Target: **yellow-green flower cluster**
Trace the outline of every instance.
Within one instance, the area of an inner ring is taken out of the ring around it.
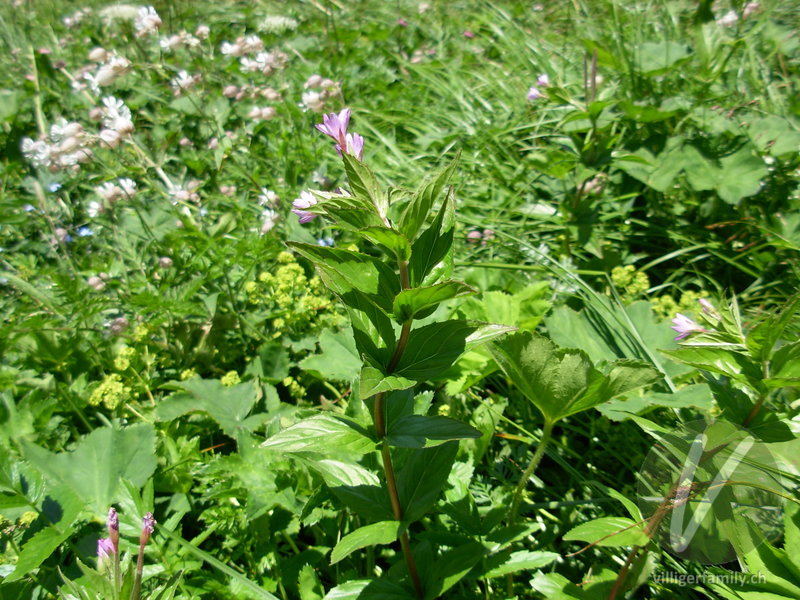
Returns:
[[[123,346],[118,352],[114,360],[114,366],[117,371],[126,371],[130,366],[131,360],[136,356],[137,352],[134,348],[127,346]]]
[[[97,388],[92,392],[89,398],[89,405],[96,406],[102,403],[107,409],[112,410],[130,398],[132,389],[124,384],[119,374],[114,373],[106,376]]]
[[[632,299],[639,296],[647,291],[650,286],[649,278],[644,272],[636,270],[634,266],[630,265],[618,266],[613,269],[611,275],[611,279],[614,286],[621,291],[624,298],[628,299]]]
[[[198,376],[198,375],[195,369],[191,368],[182,371],[179,376],[181,381],[184,381]]]
[[[669,295],[660,296],[651,300],[652,307],[655,314],[663,318],[673,318],[677,313],[693,315],[696,315],[699,307],[698,301],[702,298],[706,298],[710,295],[705,292],[686,291],[682,293],[679,301],[675,301],[673,297]]]
[[[220,380],[221,384],[226,387],[231,387],[240,384],[241,380],[237,372],[232,370],[226,373]]]
[[[281,252],[277,257],[278,266],[274,272],[261,272],[256,280],[245,282],[243,289],[248,301],[252,304],[263,305],[281,314],[273,318],[272,323],[276,337],[283,334],[287,328],[308,326],[316,314],[331,307],[331,303],[324,293],[324,287],[318,276],[307,277],[302,266],[297,263],[290,252]]]
[[[283,384],[288,390],[291,396],[296,399],[304,398],[306,394],[306,390],[297,380],[292,377],[286,377],[282,382]]]

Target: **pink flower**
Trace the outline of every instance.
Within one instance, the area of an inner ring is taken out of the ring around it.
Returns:
[[[117,552],[112,541],[110,538],[103,538],[98,540],[97,545],[97,555],[100,562],[107,560]]]
[[[475,33],[470,30],[466,30],[463,32],[463,36],[466,38],[471,39],[475,37]]]
[[[323,115],[323,123],[315,125],[317,129],[330,137],[337,143],[340,148],[346,148],[347,144],[346,139],[347,129],[350,118],[350,108],[345,108],[339,114],[333,113]]]
[[[527,99],[530,101],[534,101],[542,97],[543,97],[543,95],[537,88],[532,86],[533,87],[530,87],[527,95]]]
[[[542,87],[548,87],[550,84],[549,74],[540,74],[537,79],[537,83],[536,81],[537,86]]]
[[[401,18],[397,20],[397,25],[402,27],[406,27],[408,26],[408,22],[405,19]]]
[[[678,333],[679,335],[675,337],[676,341],[683,339],[692,333],[700,333],[706,331],[701,326],[684,315],[679,313],[678,313],[672,321],[673,325],[672,329]]]
[[[346,136],[346,153],[356,157],[359,161],[363,161],[363,147],[364,141],[363,137],[356,133],[351,134],[349,132]],[[337,144],[336,146],[337,152],[341,153],[341,147]]]
[[[297,215],[298,215],[300,224],[304,224],[309,222],[314,219],[317,215],[302,209],[306,209],[317,204],[318,200],[309,191],[302,191],[300,197],[293,201],[293,207],[292,212]]]

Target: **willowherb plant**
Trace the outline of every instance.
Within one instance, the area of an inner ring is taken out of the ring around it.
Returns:
[[[436,320],[436,309],[442,302],[478,291],[463,282],[452,279],[455,200],[453,189],[447,187],[456,165],[456,160],[425,182],[403,202],[390,202],[396,195],[382,189],[372,171],[362,162],[364,139],[347,131],[351,114],[349,109],[327,116],[317,128],[334,140],[349,181],[349,192],[306,192],[293,204],[302,224],[320,216],[360,238],[367,251],[355,251],[294,242],[288,243],[293,250],[314,264],[326,286],[347,306],[357,349],[364,363],[354,387],[355,397],[348,409],[357,419],[320,414],[305,420],[268,439],[263,446],[304,458],[316,458],[305,463],[320,472],[333,492],[353,511],[374,522],[344,536],[332,551],[333,564],[359,548],[401,540],[408,576],[418,598],[432,597],[444,590],[434,590],[435,582],[423,582],[408,534],[408,527],[430,510],[445,484],[457,452],[455,440],[480,437],[480,431],[448,417],[415,414],[412,388],[421,382],[441,376],[467,348],[504,334],[508,327],[456,319]],[[380,453],[383,470],[381,481],[352,459],[373,452]],[[358,421],[359,406],[367,406],[372,419]],[[402,457],[402,467],[394,465]]]

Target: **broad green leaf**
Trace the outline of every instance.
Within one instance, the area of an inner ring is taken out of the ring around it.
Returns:
[[[409,589],[389,579],[372,579],[370,580],[353,580],[340,585],[329,591],[323,600],[418,600],[417,596]]]
[[[393,422],[387,432],[387,438],[390,445],[399,447],[414,448],[433,447],[451,440],[468,439],[473,439],[481,437],[481,432],[466,424],[447,417],[439,416],[408,415]]]
[[[385,364],[389,361],[391,354],[396,346],[396,337],[393,323],[386,313],[360,292],[354,290],[347,295],[348,311],[353,332],[353,336],[356,347],[361,356],[367,356],[373,364]]]
[[[352,336],[347,330],[334,332],[327,329],[320,334],[319,341],[320,353],[308,356],[299,363],[300,368],[313,374],[322,380],[350,381],[358,375],[362,365]]]
[[[358,196],[352,196],[315,190],[311,192],[318,200],[317,204],[311,206],[304,210],[313,214],[321,215],[335,223],[342,228],[354,231],[370,227],[385,227],[385,223],[369,199]]]
[[[368,166],[351,155],[342,153],[342,158],[352,193],[357,196],[361,196],[370,200],[380,217],[385,218],[388,211],[388,198],[380,192],[380,187],[374,174]]]
[[[464,578],[471,570],[486,554],[484,546],[477,541],[470,541],[443,553],[435,562],[435,577],[432,590],[427,588],[431,584],[426,583],[426,598],[437,598]]]
[[[452,320],[430,324],[411,330],[407,346],[394,372],[396,374],[411,379],[422,381],[436,377],[451,366],[462,353],[469,348],[497,337],[509,331],[509,327],[489,325],[460,320]]]
[[[62,483],[68,487],[97,515],[106,514],[109,506],[118,499],[122,479],[128,480],[136,487],[142,487],[155,471],[156,464],[154,427],[150,424],[140,423],[123,428],[107,427],[97,429],[85,436],[73,451],[55,454],[29,443],[23,444],[25,458],[51,480]]]
[[[524,570],[538,569],[551,563],[559,558],[558,554],[553,552],[537,551],[528,551],[522,550],[510,554],[498,565],[494,566],[485,573],[484,577],[489,578],[494,578]],[[490,564],[496,562],[492,560]]]
[[[742,353],[720,348],[693,346],[684,346],[678,349],[670,351],[662,350],[663,354],[675,360],[699,369],[728,376],[733,379],[746,384],[760,380],[762,375],[761,370]]]
[[[743,198],[754,195],[761,189],[762,181],[768,174],[767,166],[751,145],[747,144],[736,152],[721,159],[721,165],[723,170],[722,177],[716,188],[721,199],[730,204],[735,204]]]
[[[382,247],[391,254],[399,261],[407,261],[410,256],[411,250],[411,246],[407,238],[395,230],[384,226],[380,227],[370,227],[357,230],[360,235],[372,243]]]
[[[572,349],[560,349],[548,339],[531,332],[521,332],[491,344],[490,350],[499,366],[514,384],[542,413],[547,421],[553,423],[567,416],[592,408],[609,400],[618,395],[659,380],[660,376],[655,370],[645,364],[632,361],[619,361],[613,363],[609,374],[605,375],[596,368],[583,351]]]
[[[760,152],[770,154],[776,157],[791,153],[796,153],[800,143],[800,134],[795,123],[777,115],[770,115],[762,118],[753,119],[748,126],[749,136]]]
[[[220,381],[193,378],[182,382],[171,382],[164,387],[181,390],[160,402],[156,408],[156,416],[161,421],[170,421],[184,414],[195,412],[205,412],[218,423],[225,434],[235,439],[242,430],[250,430],[245,420],[260,396],[260,391],[252,381],[245,382],[229,387],[222,385]]]
[[[397,486],[404,518],[409,522],[417,521],[431,509],[447,480],[458,450],[458,443],[451,442],[432,448],[414,450],[409,458],[397,475]]]
[[[374,450],[375,444],[358,425],[341,417],[324,414],[319,414],[299,422],[271,437],[261,444],[261,447],[287,453],[317,453],[326,456],[344,455],[343,456],[361,455]]]
[[[276,342],[267,342],[259,348],[258,354],[249,365],[246,372],[273,384],[278,384],[289,375],[290,368],[288,351],[280,344]]]
[[[800,342],[794,342],[783,346],[772,355],[771,366],[770,377],[764,381],[768,387],[774,387],[795,386],[800,384]]]
[[[377,368],[369,366],[364,366],[361,371],[359,392],[360,398],[364,400],[382,392],[407,389],[415,385],[415,381],[405,377],[393,374],[387,375]]]
[[[38,567],[74,532],[72,528],[66,527],[60,530],[53,526],[49,526],[37,532],[23,547],[17,559],[14,571],[4,578],[4,582],[8,583],[18,580]]]
[[[571,582],[565,577],[557,573],[548,573],[538,572],[530,582],[531,587],[540,595],[548,600],[586,600],[587,596],[583,589]]]
[[[348,293],[355,289],[361,292],[371,301],[388,313],[391,312],[393,299],[400,290],[399,277],[392,268],[380,260],[362,253],[295,242],[288,242],[288,245],[305,258],[314,263],[324,283],[348,305]]]
[[[413,288],[401,291],[394,299],[393,312],[396,320],[401,323],[413,318],[419,318],[420,313],[436,306],[442,302],[449,299],[476,293],[477,290],[462,282],[456,281],[447,281],[429,287]]]
[[[563,536],[563,540],[570,541],[577,540],[595,544],[599,546],[618,547],[622,546],[647,545],[650,540],[644,531],[643,524],[636,524],[633,520],[623,517],[603,517],[583,523],[572,529]]]
[[[411,198],[400,219],[400,229],[408,239],[413,239],[425,222],[430,211],[438,198],[451,179],[460,157],[460,152],[446,167],[429,179],[423,182]]]
[[[428,276],[435,272],[442,277],[447,271],[447,261],[452,262],[451,250],[454,236],[455,216],[455,200],[451,191],[446,197],[434,221],[419,237],[412,245],[412,253],[409,262],[409,270],[411,287],[436,283]]]
[[[647,391],[638,396],[632,396],[625,400],[612,400],[597,408],[598,410],[610,419],[620,421],[629,418],[630,414],[640,414],[644,411],[658,407],[681,408],[694,408],[705,411],[711,410],[713,402],[713,397],[709,386],[705,383],[690,385],[680,388],[673,393]]]
[[[322,584],[314,568],[311,564],[305,564],[300,570],[298,578],[298,589],[300,596],[300,600],[322,600],[324,592]]]
[[[633,49],[634,63],[638,71],[645,75],[654,76],[663,73],[690,56],[690,50],[686,45],[673,41],[663,41],[659,42],[646,42]]]
[[[342,560],[355,551],[365,547],[389,544],[397,540],[405,528],[403,523],[395,521],[381,521],[360,528],[343,537],[334,548],[331,554],[330,563],[332,565]]]
[[[778,340],[782,338],[785,330],[800,307],[800,294],[794,294],[780,311],[769,315],[761,320],[747,332],[746,343],[747,347],[757,361],[765,361],[769,359]]]

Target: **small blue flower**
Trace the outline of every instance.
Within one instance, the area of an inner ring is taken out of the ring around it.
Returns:
[[[35,208],[34,206],[30,204],[27,204],[23,206],[23,210],[26,212],[31,212],[35,210]]]
[[[87,226],[83,226],[79,228],[78,227],[77,233],[79,237],[88,237],[93,235],[93,231]]]
[[[328,236],[328,237],[318,239],[317,242],[318,245],[324,247],[331,247],[335,244],[333,238]]]
[[[48,187],[49,191],[53,193],[55,193],[61,189],[63,185],[57,182],[52,182]]]

